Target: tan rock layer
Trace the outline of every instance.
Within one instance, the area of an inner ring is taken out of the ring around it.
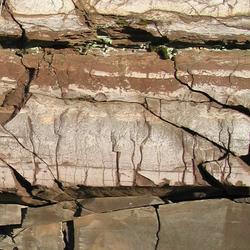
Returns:
[[[19,37],[24,36],[30,40],[51,41],[59,41],[71,44],[81,44],[85,42],[97,41],[101,39],[100,35],[109,37],[109,39],[113,40],[113,44],[135,44],[139,42],[156,41],[163,38],[167,41],[180,41],[184,42],[205,44],[213,41],[218,42],[241,44],[247,43],[250,37],[249,4],[247,0],[233,2],[229,0],[220,2],[203,0],[183,1],[185,0],[161,0],[150,1],[146,0],[142,5],[140,0],[134,1],[113,1],[103,0],[99,1],[65,0],[51,0],[41,1],[33,0],[29,1],[23,0],[6,0],[2,9],[0,23],[5,24],[0,26],[0,32],[1,36],[6,37],[10,36]]]

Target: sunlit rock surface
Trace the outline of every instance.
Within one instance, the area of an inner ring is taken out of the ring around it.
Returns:
[[[248,0],[144,0],[0,0],[0,249],[14,250],[21,249],[112,249],[116,250],[203,249],[249,249],[250,145],[250,6]]]

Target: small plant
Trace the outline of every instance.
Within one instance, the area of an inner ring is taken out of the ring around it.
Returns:
[[[27,48],[27,52],[32,54],[36,54],[42,51],[42,48],[40,47],[32,47],[28,49]]]
[[[107,45],[112,45],[112,39],[106,36],[97,36],[97,39],[101,42]]]
[[[168,47],[164,45],[159,45],[161,46],[150,46],[150,50],[155,52],[159,55],[161,59],[171,59],[175,56],[177,52],[176,49],[172,48],[173,47]]]

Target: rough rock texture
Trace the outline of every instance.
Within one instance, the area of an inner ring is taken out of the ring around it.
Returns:
[[[142,5],[140,0],[112,0],[88,0],[48,0],[44,1],[34,0],[6,0],[2,9],[3,17],[2,21],[7,28],[0,29],[2,36],[10,35],[18,37],[23,35],[30,40],[52,41],[67,42],[71,44],[78,44],[84,41],[99,40],[101,35],[108,36],[114,39],[114,44],[120,44],[127,40],[127,44],[132,44],[139,41],[143,42],[152,39],[158,40],[162,39],[171,41],[205,43],[221,41],[228,43],[235,43],[242,44],[249,41],[250,34],[249,25],[250,21],[249,16],[250,9],[248,0],[235,1],[229,0],[224,1],[216,0],[193,0],[189,1],[183,0],[145,0]],[[5,31],[13,29],[14,21],[17,25],[11,32]]]
[[[27,212],[22,224],[12,229],[6,226],[5,229],[8,234],[4,236],[0,230],[0,249],[12,249],[17,246],[20,249],[44,249],[48,250],[59,249],[122,249],[126,250],[137,249],[192,249],[238,249],[242,250],[249,249],[250,211],[248,204],[235,203],[225,199],[220,200],[211,200],[203,201],[183,202],[176,204],[168,204],[152,207],[149,203],[145,203],[143,208],[124,209],[119,211],[114,211],[110,210],[111,205],[100,213],[95,213],[83,215],[79,218],[76,212],[73,217],[61,217],[61,221],[55,222],[51,216],[58,218],[58,208],[66,205],[60,204],[42,208],[26,208]],[[30,214],[35,212],[40,219],[43,214],[44,221],[34,218],[31,219]],[[45,213],[46,209],[50,209],[49,214]],[[122,202],[127,201],[120,198],[116,197]],[[85,200],[85,205],[92,201]],[[74,211],[73,205],[70,212]],[[110,199],[110,205],[114,202]],[[27,221],[33,222],[33,224],[27,223]]]
[[[143,1],[135,0],[0,0],[0,249],[155,249],[248,249],[249,211],[250,179],[250,7],[248,0],[148,0]],[[221,199],[227,198],[236,202]]]
[[[1,150],[2,180],[1,184],[3,188],[11,188],[16,186],[8,164],[12,166],[32,184],[53,185],[54,178],[68,185],[75,184],[102,186],[157,185],[162,183],[195,185],[203,183],[196,166],[205,162],[208,169],[217,179],[235,184],[249,185],[249,167],[238,157],[248,155],[249,147],[250,122],[247,111],[250,93],[247,83],[248,78],[249,52],[233,51],[213,51],[202,49],[180,50],[176,56],[176,60],[162,60],[152,53],[112,50],[104,55],[97,54],[80,55],[69,49],[57,51],[51,49],[25,54],[21,57],[10,50],[3,50],[1,60],[1,76],[2,104],[0,117],[2,122],[0,144]],[[214,93],[213,88],[219,89]]]
[[[156,234],[158,226],[157,216],[153,207],[151,208],[141,208],[130,210],[117,211],[112,213],[99,214],[95,214],[84,217],[78,218],[74,220],[75,236],[75,249],[101,249],[102,247],[112,249],[154,249],[157,239]]]

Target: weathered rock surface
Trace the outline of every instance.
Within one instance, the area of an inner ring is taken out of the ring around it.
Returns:
[[[52,249],[60,250],[64,249],[65,245],[63,240],[62,223],[56,224],[46,224],[37,226],[35,225],[31,227],[15,229],[11,236],[4,237],[3,239],[0,239],[0,247],[7,250],[18,249],[24,250],[27,249],[33,249],[54,250]]]
[[[52,205],[47,207],[35,208],[27,208],[27,214],[23,219],[22,224],[12,230],[6,225],[0,233],[0,249],[12,249],[16,247],[19,249],[127,249],[164,249],[168,248],[173,249],[238,249],[243,250],[249,248],[250,212],[248,204],[240,203],[236,203],[226,199],[186,202],[182,202],[175,204],[166,204],[153,207],[149,204],[145,207],[129,209],[125,209],[118,211],[113,211],[111,208],[114,200],[113,208],[116,210],[116,201],[112,198],[106,211],[102,206],[102,213],[94,213],[75,218],[76,214],[67,221],[65,221],[66,217],[61,217],[61,222],[53,223],[53,213],[58,220],[58,210],[63,204]],[[34,210],[38,218],[44,217],[44,221],[28,216],[30,212],[34,214]],[[124,202],[127,198],[116,197]],[[50,211],[48,215],[46,209]]]
[[[125,0],[43,0],[0,0],[0,249],[155,249],[248,249],[250,224],[249,204],[250,190],[250,45],[250,6],[248,0],[174,0]]]
[[[12,166],[32,184],[53,185],[55,178],[67,185],[78,184],[101,186],[133,185],[146,186],[167,183],[171,185],[188,184],[203,184],[197,166],[202,163],[206,163],[207,168],[217,179],[235,184],[249,185],[249,167],[238,157],[248,155],[249,147],[250,121],[247,114],[249,90],[247,86],[249,58],[248,52],[196,50],[191,53],[197,57],[189,56],[191,50],[179,50],[176,61],[159,59],[155,53],[151,53],[114,50],[103,55],[98,52],[96,54],[80,55],[71,50],[54,51],[50,50],[31,52],[20,57],[15,55],[14,51],[2,50],[1,71],[2,96],[1,119],[3,126],[1,130],[1,142],[2,188],[16,187],[8,163]],[[218,87],[219,91],[215,93],[207,91]],[[221,65],[219,71],[213,70],[216,65]],[[194,60],[198,68],[191,66]],[[236,56],[239,62],[234,65]]]
[[[158,229],[158,225],[157,216],[154,208],[140,208],[129,210],[117,211],[110,213],[89,215],[81,218],[74,219],[75,237],[75,249],[127,249],[154,249],[157,241],[156,233]]]
[[[23,0],[5,0],[2,9],[3,21],[7,27],[1,31],[1,35],[5,37],[14,33],[17,36],[24,36],[30,40],[55,41],[65,42],[73,44],[79,44],[83,41],[87,42],[93,40],[100,41],[105,36],[113,40],[113,44],[132,44],[136,42],[145,42],[151,39],[158,40],[205,43],[213,41],[222,41],[226,43],[237,43],[241,44],[249,41],[250,33],[249,26],[249,15],[250,9],[248,0],[234,1],[228,0],[224,1],[202,0],[184,1],[162,0],[144,1],[143,6],[139,0],[134,1],[113,1],[103,0],[99,1],[65,0],[51,0],[41,1],[33,0],[29,1]],[[16,24],[16,32],[9,32],[13,26],[14,21]],[[20,29],[25,32],[20,33]]]
[[[1,203],[0,208],[0,226],[13,225],[20,225],[22,221],[22,208],[24,208],[24,206],[11,204],[5,205],[6,204],[2,205]]]
[[[248,232],[250,228],[249,217],[249,205],[236,204],[227,200],[213,200],[209,201],[187,202],[176,204],[172,204],[160,207],[158,211],[161,225],[159,236],[159,244],[158,249],[166,249],[166,245],[171,249],[219,249],[248,249],[249,239]]]
[[[75,204],[71,202],[61,202],[63,203],[59,203],[52,205],[48,206],[36,207],[29,207],[25,213],[22,225],[24,227],[30,227],[36,225],[51,224],[55,224],[61,222],[68,221],[73,219],[76,208],[76,204]]]

